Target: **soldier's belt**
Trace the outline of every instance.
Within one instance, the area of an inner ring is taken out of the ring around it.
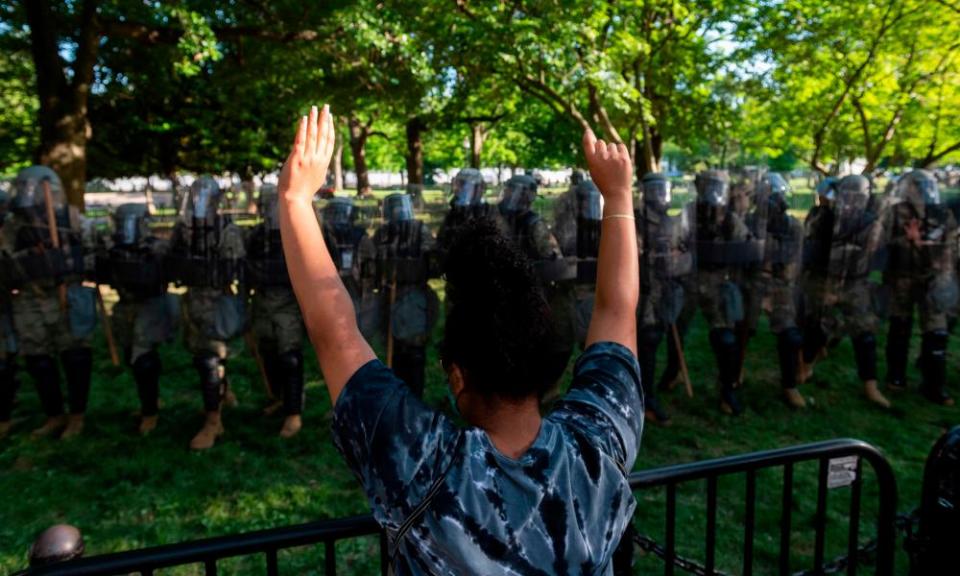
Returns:
[[[762,262],[764,255],[764,243],[760,241],[744,241],[740,242],[697,242],[697,258],[699,264],[716,266],[716,265],[739,266]]]
[[[255,287],[287,287],[291,286],[288,270],[284,258],[248,258],[246,261],[245,280],[251,285]]]
[[[164,264],[167,280],[188,287],[226,288],[238,280],[242,280],[243,268],[243,262],[238,260],[193,258],[188,256],[168,256]]]
[[[542,281],[547,282],[555,282],[576,280],[578,276],[578,267],[576,258],[559,258],[552,260],[541,260],[534,263],[535,272]]]
[[[27,283],[43,280],[52,280],[55,284],[70,276],[82,276],[84,272],[84,261],[82,249],[78,246],[71,246],[61,250],[49,249],[39,253],[32,253],[20,254],[7,259],[0,266],[0,284],[9,288],[18,288]]]
[[[156,257],[126,253],[120,250],[97,256],[95,278],[98,283],[128,289],[140,294],[149,294],[158,295],[165,292],[167,283],[162,260]]]

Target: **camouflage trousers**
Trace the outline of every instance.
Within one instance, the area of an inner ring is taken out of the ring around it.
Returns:
[[[877,319],[873,307],[871,286],[867,279],[849,280],[839,287],[836,281],[826,278],[805,278],[802,284],[805,307],[805,322],[813,326],[818,325],[828,339],[837,339],[847,336],[855,337],[863,333],[875,334],[877,327]]]
[[[169,313],[168,300],[171,295],[163,295],[148,297],[138,297],[120,292],[119,300],[113,307],[111,316],[112,326],[118,345],[123,352],[126,362],[132,365],[138,358],[154,349],[172,336],[174,322]]]
[[[182,316],[184,328],[184,343],[189,352],[195,356],[207,353],[212,354],[221,359],[226,359],[229,354],[229,348],[226,341],[215,336],[216,317],[218,302],[223,293],[221,289],[205,288],[190,288],[183,297]]]
[[[914,306],[919,312],[921,329],[924,333],[940,330],[947,330],[947,315],[946,311],[938,309],[930,302],[928,295],[932,281],[928,278],[906,277],[892,279],[886,283],[890,290],[890,316],[896,318],[913,318]]]
[[[252,299],[252,331],[260,346],[269,348],[268,352],[279,354],[302,350],[305,331],[299,306],[291,288],[267,288],[257,290]]]
[[[766,314],[771,332],[777,334],[787,329],[797,327],[797,313],[795,283],[782,278],[767,277],[757,274],[744,283],[744,309],[746,326],[751,332],[755,330],[761,314]]]
[[[25,356],[56,355],[67,350],[90,347],[90,337],[75,337],[72,332],[68,315],[61,305],[57,289],[47,289],[42,295],[28,290],[22,290],[14,297],[12,305],[14,326],[19,339],[20,352]]]
[[[727,270],[702,270],[697,273],[696,285],[697,289],[697,298],[700,309],[711,330],[726,328],[733,329],[737,323],[743,319],[743,302],[741,289],[738,283],[738,279]]]

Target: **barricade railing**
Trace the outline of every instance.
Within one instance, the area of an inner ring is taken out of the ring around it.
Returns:
[[[744,474],[743,575],[753,574],[757,492],[757,473],[763,470],[783,468],[780,519],[778,574],[791,574],[791,539],[795,465],[806,462],[819,462],[814,530],[815,545],[812,569],[804,573],[826,573],[825,544],[827,525],[828,480],[832,462],[846,458],[844,471],[852,472],[847,551],[848,562],[842,564],[849,574],[856,574],[859,552],[863,461],[872,467],[877,483],[877,510],[875,556],[877,576],[892,576],[896,544],[896,519],[897,489],[891,466],[876,448],[860,440],[841,439],[652,469],[631,473],[630,482],[635,492],[663,487],[666,492],[665,542],[663,546],[651,545],[649,538],[639,543],[663,558],[665,575],[673,575],[677,566],[694,573],[721,574],[716,567],[718,478]],[[159,569],[195,564],[203,565],[207,575],[218,574],[217,561],[236,557],[263,555],[266,575],[278,575],[278,553],[285,549],[315,545],[324,546],[324,574],[337,574],[336,541],[375,535],[380,539],[380,572],[388,574],[387,542],[372,516],[358,516],[187,542],[78,559],[62,563],[33,567],[20,574],[27,576],[55,574],[69,576],[101,576],[138,573],[148,575]],[[706,482],[706,525],[703,564],[679,558],[676,548],[677,510],[677,486],[697,482]]]

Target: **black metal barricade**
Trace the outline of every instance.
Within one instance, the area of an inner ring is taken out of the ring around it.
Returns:
[[[794,490],[794,466],[804,462],[819,462],[815,531],[815,548],[812,574],[824,573],[828,482],[832,460],[854,457],[856,462],[846,460],[851,490],[847,555],[852,560],[843,564],[849,574],[856,574],[859,551],[862,480],[862,464],[865,460],[873,469],[877,482],[878,505],[875,547],[877,576],[889,576],[893,574],[896,539],[895,527],[897,496],[896,484],[891,466],[876,448],[859,440],[841,439],[634,472],[629,479],[635,492],[663,487],[666,491],[665,545],[654,550],[664,559],[664,574],[673,575],[677,565],[696,564],[686,560],[682,563],[676,553],[676,508],[678,484],[706,482],[707,526],[705,537],[705,564],[693,571],[716,575],[716,539],[719,477],[744,474],[745,510],[743,550],[743,574],[752,575],[753,567],[757,483],[757,473],[764,469],[783,468],[779,543],[779,574],[790,574],[790,544]],[[217,574],[217,561],[240,556],[264,555],[266,574],[278,574],[277,551],[297,547],[322,544],[325,549],[324,574],[336,574],[336,541],[371,535],[379,535],[381,574],[388,574],[387,541],[371,516],[344,518],[99,556],[28,569],[23,576],[37,576],[50,574],[94,576],[138,573],[150,574],[159,569],[192,564],[203,564],[207,575]]]

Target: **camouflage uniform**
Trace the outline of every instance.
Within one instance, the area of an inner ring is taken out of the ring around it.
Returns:
[[[40,168],[44,173],[31,181],[32,190],[22,189],[13,200],[14,218],[2,228],[9,251],[4,267],[11,276],[9,281],[18,289],[12,304],[14,325],[28,372],[35,382],[49,425],[64,415],[59,372],[53,356],[58,355],[66,376],[71,420],[66,437],[80,432],[89,394],[92,366],[92,353],[90,342],[96,319],[95,300],[92,290],[81,285],[84,271],[90,269],[85,259],[91,248],[91,239],[84,232],[80,214],[74,207],[65,205],[59,178],[48,168],[33,167],[21,173]],[[54,252],[47,222],[46,206],[41,181],[48,182],[55,210],[61,252]],[[54,432],[52,427],[46,426],[36,432],[43,434]],[[65,293],[65,302],[61,302],[62,289]]]
[[[919,170],[904,175],[899,182],[900,201],[888,210],[885,226],[887,238],[888,261],[883,280],[891,292],[890,323],[887,347],[888,381],[893,387],[906,387],[906,365],[913,320],[914,307],[918,308],[923,336],[919,366],[923,375],[922,390],[925,396],[938,403],[952,403],[943,389],[946,381],[947,316],[956,308],[958,287],[954,269],[957,229],[952,213],[940,201],[936,180],[926,171]],[[918,238],[912,241],[907,230],[916,225]]]
[[[379,333],[392,339],[391,366],[395,374],[411,388],[417,396],[422,396],[425,382],[426,348],[439,311],[439,300],[426,281],[432,276],[431,263],[436,243],[423,222],[413,219],[412,204],[406,207],[404,214],[391,218],[391,205],[403,199],[403,195],[392,195],[385,199],[385,210],[389,220],[377,229],[372,241],[376,249],[376,286],[382,310]]]
[[[635,213],[640,264],[640,300],[638,308],[638,358],[641,370],[641,379],[647,413],[662,424],[671,418],[659,404],[653,384],[656,371],[656,353],[665,336],[673,345],[673,332],[685,302],[684,281],[693,277],[695,264],[693,250],[695,245],[692,210],[686,209],[673,218],[667,212],[671,199],[671,185],[662,174],[651,173],[644,176],[642,183],[642,197]]]
[[[864,183],[847,176],[847,182],[840,182],[837,203],[825,204],[811,211],[805,222],[804,243],[804,270],[802,279],[805,312],[804,327],[804,362],[811,365],[828,342],[835,342],[848,335],[852,338],[860,380],[868,384],[876,379],[875,333],[877,324],[871,297],[874,291],[868,277],[870,273],[872,260],[882,237],[882,224],[867,202],[869,191],[855,192]],[[856,208],[854,203],[843,198],[858,194],[862,197],[863,206]]]
[[[224,362],[229,353],[227,341],[240,333],[244,324],[243,296],[234,295],[231,289],[242,273],[242,260],[245,256],[245,244],[242,230],[228,219],[218,215],[220,188],[212,178],[204,176],[194,181],[190,191],[191,212],[175,227],[165,267],[170,279],[187,288],[182,306],[185,346],[192,355],[199,378],[206,418],[204,426],[191,442],[192,449],[208,449],[223,432],[220,416],[221,401],[228,395],[229,386]]]
[[[254,290],[251,303],[252,313],[252,330],[271,391],[274,397],[282,401],[284,416],[298,416],[303,412],[304,394],[303,344],[305,332],[301,311],[291,285],[284,257],[276,212],[276,192],[263,190],[260,199],[260,211],[264,221],[251,232],[247,245],[247,282]]]
[[[137,386],[141,409],[141,434],[149,433],[155,425],[155,417],[158,413],[159,382],[162,366],[157,347],[171,338],[175,331],[175,318],[171,312],[175,305],[174,295],[166,295],[167,283],[163,270],[163,258],[167,249],[166,243],[152,234],[149,227],[149,217],[146,204],[128,204],[118,207],[114,215],[116,225],[113,236],[104,239],[98,251],[97,264],[98,281],[114,288],[119,298],[112,310],[112,327],[126,363],[131,367]]]
[[[602,200],[599,191],[591,181],[583,179],[555,203],[555,218],[553,232],[564,258],[576,258],[577,269],[574,293],[575,303],[575,340],[584,349],[588,329],[591,321],[595,297],[602,210]]]
[[[784,390],[796,389],[797,379],[798,356],[802,345],[802,333],[797,324],[797,284],[800,273],[803,232],[803,225],[788,213],[787,196],[790,190],[779,175],[767,174],[764,179],[758,203],[767,203],[766,223],[758,220],[756,212],[748,217],[748,227],[765,226],[765,248],[762,262],[748,270],[745,285],[745,324],[743,334],[748,337],[755,333],[760,314],[764,313],[768,316],[770,330],[777,336],[781,384]],[[805,403],[798,397],[795,406],[801,407]],[[754,236],[764,236],[755,230]],[[741,344],[746,348],[746,340]]]
[[[551,310],[556,336],[556,346],[549,372],[553,379],[560,379],[571,356],[576,337],[575,316],[575,294],[574,283],[576,276],[576,269],[571,262],[564,259],[557,241],[546,224],[532,208],[532,202],[536,195],[536,188],[533,178],[529,176],[515,176],[505,185],[504,194],[499,206],[504,233],[515,241],[518,246],[534,264],[543,284],[544,294]],[[511,192],[511,185],[517,188],[515,193]]]

